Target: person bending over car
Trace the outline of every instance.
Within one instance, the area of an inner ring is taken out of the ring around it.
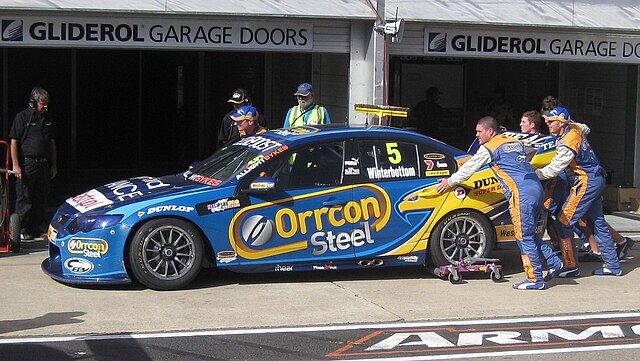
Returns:
[[[522,263],[527,279],[514,284],[512,288],[520,290],[535,289],[544,289],[545,283],[542,272],[541,254],[546,260],[551,268],[564,267],[562,262],[536,232],[537,221],[542,212],[543,194],[543,188],[527,158],[523,143],[514,138],[499,134],[499,125],[493,117],[487,116],[480,119],[476,126],[476,136],[480,142],[480,147],[473,157],[465,163],[449,178],[440,179],[437,191],[443,193],[466,180],[484,165],[489,164],[496,177],[499,181],[509,203],[509,209],[515,232],[515,237],[521,252]]]
[[[559,215],[560,225],[559,230],[567,269],[550,270],[550,274],[562,277],[579,275],[578,259],[574,256],[576,251],[573,245],[573,227],[582,218],[586,218],[592,226],[604,263],[603,267],[592,271],[593,275],[611,275],[620,276],[623,272],[614,245],[614,241],[604,218],[601,193],[605,186],[605,174],[595,153],[586,138],[581,128],[571,121],[569,113],[565,108],[557,107],[544,116],[551,133],[560,137],[557,142],[556,153],[548,165],[535,171],[541,180],[554,178],[563,171],[567,170],[570,190],[568,197],[564,201]]]

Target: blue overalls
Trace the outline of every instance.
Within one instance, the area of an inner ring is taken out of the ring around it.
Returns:
[[[561,224],[559,231],[563,246],[563,254],[565,258],[565,264],[567,268],[577,268],[578,265],[575,248],[572,243],[573,235],[573,228],[581,218],[586,218],[593,229],[594,235],[606,267],[619,272],[621,268],[612,237],[603,214],[601,193],[605,185],[605,174],[595,153],[577,126],[570,124],[565,129],[557,143],[557,147],[567,147],[576,155],[567,169],[570,190],[559,214],[559,220]]]
[[[544,192],[541,184],[533,168],[528,161],[523,144],[514,138],[498,134],[484,145],[492,156],[490,166],[501,184],[506,197],[509,201],[509,209],[514,227],[516,240],[521,252],[522,263],[527,278],[533,282],[543,282],[541,257],[546,259],[549,267],[554,268],[561,267],[562,263],[549,246],[543,241],[541,236],[536,234],[537,223],[542,211]]]

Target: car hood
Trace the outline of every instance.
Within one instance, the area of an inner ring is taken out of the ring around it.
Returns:
[[[118,181],[94,188],[86,192],[70,198],[65,201],[65,206],[73,207],[78,213],[85,213],[91,211],[105,211],[122,206],[168,195],[174,196],[212,187],[191,181],[186,180],[180,174],[161,177],[141,176]]]

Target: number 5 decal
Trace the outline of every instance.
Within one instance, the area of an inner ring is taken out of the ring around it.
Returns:
[[[398,148],[398,143],[393,142],[395,143],[386,143],[386,151],[387,149],[388,158],[391,164],[398,164],[401,162],[402,158],[400,151],[396,148]]]

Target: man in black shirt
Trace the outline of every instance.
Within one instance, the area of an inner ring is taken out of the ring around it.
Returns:
[[[234,91],[228,102],[233,105],[233,109],[224,116],[222,120],[218,136],[218,146],[222,146],[232,140],[240,137],[236,122],[230,117],[241,107],[247,105],[251,105],[251,101],[250,96],[247,90],[240,88]]]
[[[12,167],[16,177],[16,196],[15,213],[20,216],[20,222],[23,228],[22,233],[23,238],[30,238],[31,234],[38,236],[45,231],[40,228],[44,219],[44,208],[50,185],[50,180],[57,175],[56,143],[55,145],[56,131],[55,125],[48,114],[49,94],[44,88],[34,87],[31,92],[29,107],[17,114],[10,131]]]

